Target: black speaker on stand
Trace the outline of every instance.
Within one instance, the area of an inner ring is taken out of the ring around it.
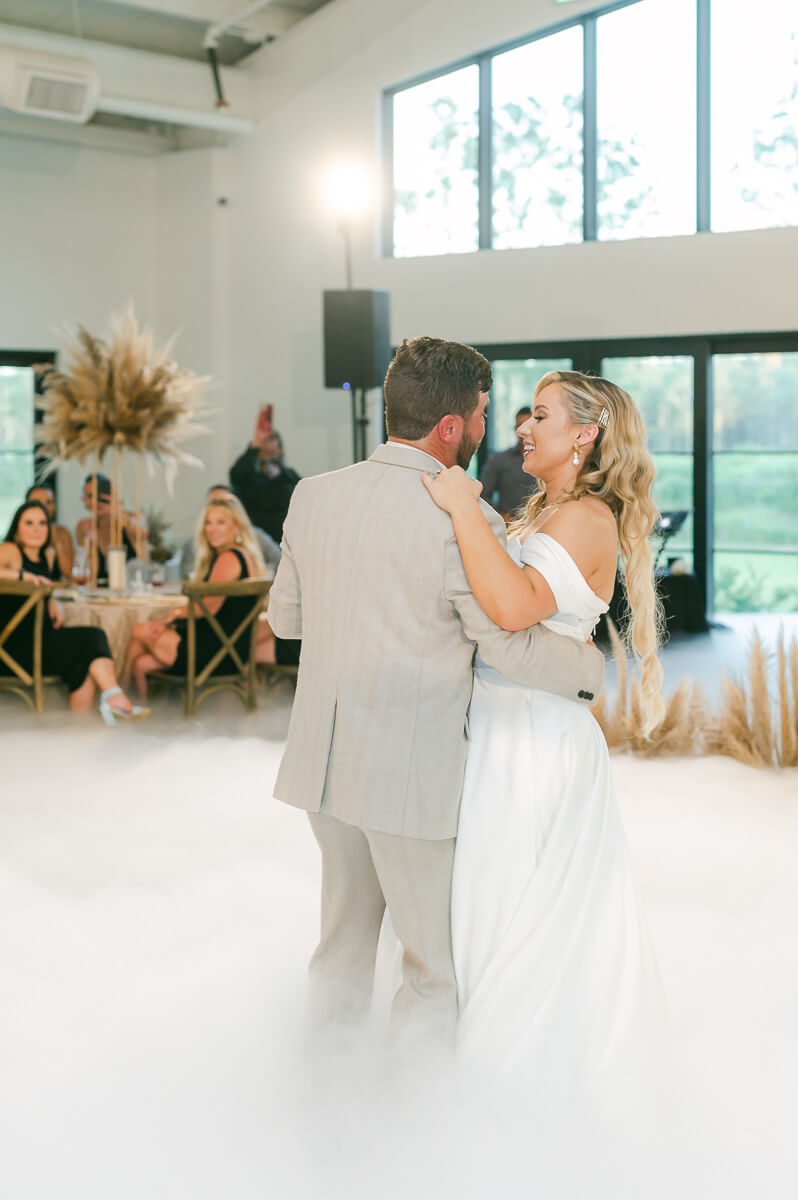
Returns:
[[[346,390],[351,394],[354,462],[361,461],[367,457],[367,433],[369,421],[366,408],[366,391],[381,386],[391,357],[390,338],[390,293],[385,290],[358,290],[350,289],[325,291],[323,295],[323,312],[325,387]]]

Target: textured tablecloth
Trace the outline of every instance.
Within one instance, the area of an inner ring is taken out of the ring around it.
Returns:
[[[64,624],[69,626],[82,625],[100,626],[107,634],[116,673],[120,674],[123,668],[133,628],[138,623],[159,617],[179,603],[180,597],[173,594],[152,594],[152,595],[121,598],[87,598],[65,599],[61,601],[64,612]]]

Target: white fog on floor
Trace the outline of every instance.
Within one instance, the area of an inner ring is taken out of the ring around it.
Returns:
[[[757,771],[725,759],[613,759],[621,810],[671,1009],[676,1100],[670,1113],[636,1143],[621,1131],[546,1112],[546,1080],[530,1080],[520,1093],[473,1094],[440,1063],[412,1064],[381,1056],[374,1043],[327,1058],[308,1047],[303,1019],[304,971],[318,928],[319,861],[305,816],[270,799],[283,744],[253,736],[203,736],[184,728],[171,740],[142,729],[103,731],[79,722],[72,730],[19,728],[3,735],[0,787],[0,1123],[3,1131],[0,1188],[7,1200],[190,1200],[323,1197],[604,1197],[794,1195],[798,1179],[793,1127],[798,1087],[798,872],[798,772]]]

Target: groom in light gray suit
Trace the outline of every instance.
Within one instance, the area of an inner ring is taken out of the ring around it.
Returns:
[[[454,1028],[457,1002],[450,927],[450,892],[467,743],[474,651],[509,679],[587,702],[600,691],[604,661],[599,651],[538,627],[514,633],[503,632],[484,614],[471,593],[448,516],[435,506],[422,484],[422,474],[457,464],[466,468],[484,433],[491,367],[472,347],[421,336],[400,346],[384,381],[388,440],[365,462],[328,474],[304,479],[294,491],[284,529],[281,562],[269,597],[268,619],[278,637],[303,640],[298,680],[286,749],[275,787],[276,798],[306,810],[322,854],[321,938],[310,965],[311,993],[319,1017],[351,1019],[363,1015],[369,1007],[379,932],[386,905],[403,949],[402,982],[394,1002],[394,1018],[446,1037]],[[504,523],[488,505],[482,506],[498,539],[504,541]],[[501,796],[497,796],[496,820],[501,821]]]

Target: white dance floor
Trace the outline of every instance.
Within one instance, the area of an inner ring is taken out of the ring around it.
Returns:
[[[183,724],[172,706],[161,721],[107,731],[95,721],[48,717],[40,729],[20,712],[0,735],[0,1120],[5,1144],[0,1155],[0,1193],[9,1200],[243,1200],[313,1197],[515,1197],[760,1195],[769,1199],[796,1195],[798,1162],[793,1126],[798,1105],[798,772],[758,772],[725,759],[661,760],[613,759],[621,809],[671,1008],[681,1095],[679,1131],[664,1130],[654,1158],[617,1155],[604,1177],[600,1146],[542,1144],[531,1121],[503,1144],[502,1129],[472,1129],[468,1109],[411,1087],[385,1112],[344,1077],[331,1105],[322,1100],[301,1043],[304,970],[317,930],[319,874],[316,848],[303,815],[270,799],[285,716],[227,714],[224,737],[210,710],[200,723]]]

